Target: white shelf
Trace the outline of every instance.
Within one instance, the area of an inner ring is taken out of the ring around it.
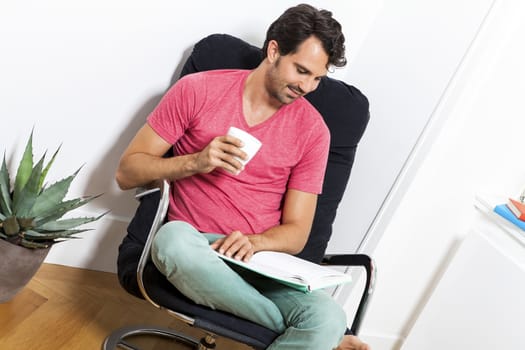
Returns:
[[[506,202],[509,199],[503,196],[484,194],[476,195],[474,206],[481,212],[481,213],[493,223],[497,225],[500,229],[514,239],[523,246],[525,247],[525,231],[516,226],[493,211],[495,206]],[[483,222],[475,226],[485,232],[487,232],[486,228],[487,224]],[[493,237],[493,234],[489,235]]]

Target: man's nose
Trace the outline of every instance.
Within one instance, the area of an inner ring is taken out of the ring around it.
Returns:
[[[299,86],[299,88],[304,92],[302,93],[306,94],[313,91],[317,88],[318,84],[318,80],[317,80],[314,78],[306,78],[308,79],[304,79]]]

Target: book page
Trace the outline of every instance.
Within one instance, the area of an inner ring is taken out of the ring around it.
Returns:
[[[286,253],[267,251],[263,251],[255,253],[248,263],[229,258],[217,253],[222,258],[233,263],[277,280],[285,281],[294,285],[306,287],[301,289],[305,289],[310,290],[328,287],[343,283],[347,283],[351,281],[351,277],[339,271],[307,261]]]

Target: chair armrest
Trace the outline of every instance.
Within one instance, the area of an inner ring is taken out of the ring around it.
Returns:
[[[140,187],[136,189],[135,196],[134,196],[137,200],[145,196],[149,195],[158,191],[160,191],[160,187],[151,188],[151,189],[146,188],[142,187]]]
[[[322,265],[337,266],[352,266],[363,267],[366,272],[366,279],[363,293],[362,295],[350,330],[352,334],[357,335],[364,315],[368,306],[368,302],[374,290],[376,271],[375,264],[372,258],[364,254],[336,254],[332,255],[325,255],[321,263]]]

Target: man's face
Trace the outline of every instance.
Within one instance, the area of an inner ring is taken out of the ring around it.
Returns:
[[[274,51],[274,56],[269,57],[271,66],[267,73],[266,88],[268,93],[282,104],[287,104],[291,103],[300,97],[316,89],[319,83],[321,78],[327,74],[328,56],[324,50],[321,43],[317,38],[312,36],[303,42],[298,48],[296,52],[283,56]],[[278,50],[276,42],[274,50]]]

